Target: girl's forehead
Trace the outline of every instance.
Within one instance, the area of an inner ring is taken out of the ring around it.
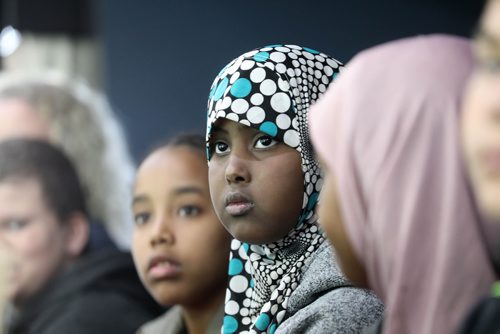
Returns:
[[[254,128],[238,122],[224,118],[219,118],[214,124],[211,132],[214,134],[226,134],[230,136],[236,136],[251,135],[256,134],[262,132]]]

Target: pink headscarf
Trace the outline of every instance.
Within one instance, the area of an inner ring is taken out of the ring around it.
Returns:
[[[495,277],[480,231],[481,225],[469,189],[459,144],[459,106],[464,85],[472,69],[472,58],[469,44],[465,39],[440,35],[399,40],[362,52],[349,63],[339,80],[311,110],[312,140],[336,179],[344,224],[355,251],[365,268],[369,284],[385,303],[384,333],[453,333],[470,307],[487,292]]]

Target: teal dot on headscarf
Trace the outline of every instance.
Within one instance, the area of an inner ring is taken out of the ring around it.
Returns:
[[[234,317],[230,316],[225,316],[223,322],[223,333],[226,334],[232,334],[236,332],[238,327],[238,325],[237,321]]]
[[[310,196],[307,207],[307,210],[312,210],[312,209],[316,203],[318,199],[319,193],[317,192],[315,192],[310,195]]]
[[[251,279],[250,282],[250,286],[252,289],[255,285],[255,283],[254,279]]]
[[[266,329],[270,322],[270,319],[268,315],[264,313],[257,318],[255,325],[256,328],[262,331],[263,331]]]
[[[274,137],[277,135],[277,130],[278,132],[277,126],[273,123],[268,121],[263,123],[262,123],[260,127],[259,126],[259,131],[263,132],[270,135]]]
[[[247,243],[243,243],[242,245],[245,252],[247,255],[249,248],[249,244]]]
[[[302,225],[305,219],[306,215],[307,214],[302,214],[299,218],[297,225],[297,227],[299,226],[303,226]]]
[[[262,62],[266,61],[269,57],[270,56],[268,52],[264,52],[262,51],[260,52],[259,52],[253,56],[253,59],[258,62]]]
[[[277,326],[278,325],[274,324],[270,327],[270,329],[269,333],[272,334],[274,334],[276,330]]]
[[[229,275],[233,276],[237,275],[241,273],[243,269],[243,264],[241,260],[236,258],[230,260],[228,272]]]
[[[218,85],[216,90],[215,91],[214,96],[214,100],[217,101],[222,97],[228,85],[229,81],[227,77],[225,77]]]
[[[303,49],[313,54],[319,54],[319,52],[315,50],[310,48],[304,47]]]
[[[251,90],[252,86],[251,82],[248,79],[244,78],[240,78],[235,81],[230,90],[231,94],[235,97],[239,98],[243,98],[249,95]]]
[[[209,94],[209,98],[210,100],[213,96],[216,90],[217,86],[215,85],[214,85],[211,90]]]

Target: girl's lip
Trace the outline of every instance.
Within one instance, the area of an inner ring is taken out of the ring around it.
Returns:
[[[179,276],[181,272],[181,267],[179,263],[173,260],[168,257],[163,255],[152,257],[148,264],[147,275],[153,280],[171,279],[175,278]]]
[[[240,216],[244,215],[253,209],[255,205],[249,196],[243,193],[239,192],[229,192],[225,197],[225,209],[228,214],[232,216]]]
[[[240,216],[244,215],[253,209],[254,205],[253,203],[245,203],[241,202],[239,203],[233,203],[226,205],[225,210],[226,208],[226,212],[232,216]]]

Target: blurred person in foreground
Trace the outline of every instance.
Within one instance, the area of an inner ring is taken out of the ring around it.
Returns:
[[[463,146],[474,191],[481,213],[489,222],[484,231],[484,241],[488,246],[493,264],[495,266],[498,280],[500,273],[500,0],[488,0],[479,24],[479,28],[474,41],[474,52],[476,60],[476,66],[467,88],[464,100],[462,124],[462,132]],[[500,333],[500,286],[498,282],[493,285],[492,292],[492,297],[486,298],[472,311],[462,329],[462,333]]]
[[[429,35],[402,39],[373,47],[358,54],[350,62],[334,87],[312,108],[310,120],[313,143],[323,164],[326,175],[318,213],[321,222],[336,248],[339,261],[346,275],[356,284],[372,288],[386,305],[383,322],[373,332],[389,334],[412,333],[416,334],[455,333],[467,312],[487,291],[494,279],[494,271],[481,235],[481,228],[485,223],[477,214],[466,172],[460,144],[460,108],[465,85],[473,69],[473,59],[469,40],[448,35]]]

